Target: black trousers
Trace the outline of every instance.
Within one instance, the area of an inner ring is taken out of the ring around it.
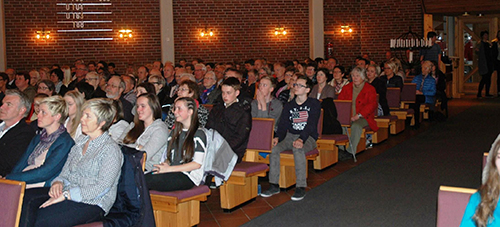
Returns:
[[[416,95],[415,103],[414,104],[410,104],[410,107],[414,109],[415,127],[419,127],[420,121],[420,105],[424,103],[425,103],[425,96],[423,95]]]
[[[195,185],[188,176],[181,172],[169,172],[171,173],[166,173],[154,174],[150,173],[145,175],[146,184],[149,190],[153,190],[165,192],[171,191],[184,190],[192,189]]]
[[[480,97],[484,86],[485,88],[485,93],[486,95],[490,95],[490,93],[491,79],[492,73],[490,72],[481,76],[482,78],[479,84],[478,91],[478,92],[477,96]]]

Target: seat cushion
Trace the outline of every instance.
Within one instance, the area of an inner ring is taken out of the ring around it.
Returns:
[[[152,190],[150,190],[150,194],[157,195],[168,196],[175,197],[179,200],[203,194],[211,191],[210,190],[207,185],[200,185],[188,190],[184,190],[168,192],[163,192]]]
[[[264,163],[252,162],[243,162],[236,164],[236,165],[233,170],[234,173],[234,171],[238,171],[245,172],[247,175],[258,172],[265,171],[268,169],[268,165]]]
[[[316,148],[310,151],[306,152],[305,156],[307,156],[318,155],[319,153],[319,152]],[[293,154],[293,151],[291,150],[287,150],[280,153],[284,154]]]
[[[331,135],[322,135],[321,140],[327,140],[344,141],[348,141],[348,137],[347,135],[339,134],[333,134]]]

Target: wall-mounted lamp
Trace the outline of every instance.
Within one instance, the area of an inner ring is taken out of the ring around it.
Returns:
[[[199,37],[212,37],[214,34],[213,29],[208,30],[206,26],[205,28],[201,30],[199,35],[201,36]]]
[[[131,38],[133,37],[132,32],[132,30],[128,29],[122,29],[120,30],[119,31],[119,37],[123,39]]]
[[[43,29],[40,31],[36,31],[36,38],[39,40],[47,40],[51,38],[50,35],[50,31],[46,31]]]
[[[344,32],[352,33],[353,31],[353,29],[348,25],[342,25],[341,28],[341,33],[346,33]]]
[[[275,28],[275,32],[274,33],[276,36],[281,35],[285,36],[288,33],[286,29],[280,25],[279,26]]]

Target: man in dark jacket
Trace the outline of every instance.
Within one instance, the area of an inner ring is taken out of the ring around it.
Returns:
[[[35,135],[33,128],[28,125],[24,120],[30,110],[31,104],[28,97],[23,93],[17,90],[6,90],[6,95],[0,108],[0,118],[3,122],[0,125],[0,176],[4,176],[11,172],[12,169],[24,153],[31,140]]]
[[[240,87],[241,89],[240,81],[236,78],[231,77],[224,80],[221,86],[223,102],[214,106],[210,113],[206,126],[206,128],[218,131],[225,139],[238,157],[238,163],[241,162],[246,150],[252,124],[251,109],[250,103],[246,100],[240,100],[237,98],[240,93]]]

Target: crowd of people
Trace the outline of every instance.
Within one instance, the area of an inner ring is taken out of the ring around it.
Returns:
[[[292,197],[295,202],[304,198],[306,184],[305,153],[315,148],[318,137],[318,122],[322,108],[325,114],[323,133],[344,133],[336,119],[334,100],[352,100],[351,146],[346,151],[355,156],[362,129],[367,126],[377,132],[375,117],[389,115],[386,93],[388,87],[403,88],[403,82],[411,70],[404,70],[400,60],[389,55],[386,61],[376,64],[365,55],[357,58],[353,64],[341,64],[333,57],[270,63],[265,59],[250,59],[242,63],[212,63],[197,59],[190,62],[183,58],[176,64],[170,62],[162,63],[158,61],[134,68],[133,64],[122,70],[104,61],[86,63],[79,58],[72,67],[55,65],[28,72],[18,72],[11,68],[0,74],[0,169],[0,177],[27,182],[27,188],[22,211],[21,226],[74,225],[96,220],[108,213],[114,201],[123,158],[119,146],[125,146],[146,152],[145,177],[148,188],[161,191],[185,190],[200,184],[207,140],[203,128],[216,130],[227,142],[241,163],[245,153],[254,117],[275,119],[275,136],[270,161],[269,179],[271,187],[262,193],[265,198],[279,193],[280,151],[292,150],[295,158],[297,189]],[[433,104],[444,78],[436,63],[423,59],[421,71],[412,81],[417,84],[417,95],[423,95],[422,103]]]

